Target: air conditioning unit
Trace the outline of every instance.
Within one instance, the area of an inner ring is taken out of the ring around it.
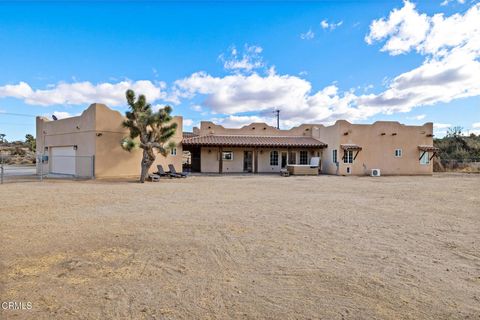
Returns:
[[[380,169],[371,169],[371,176],[373,177],[377,177],[381,176],[381,174]]]

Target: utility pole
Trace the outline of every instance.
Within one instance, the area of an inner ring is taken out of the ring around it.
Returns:
[[[279,114],[280,116],[280,111],[279,109],[275,109],[274,112],[276,114],[277,122],[277,129],[280,129],[279,122],[280,117]]]

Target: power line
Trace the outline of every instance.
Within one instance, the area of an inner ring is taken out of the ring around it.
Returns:
[[[36,118],[38,116],[34,115],[26,114],[16,113],[4,112],[0,111],[0,115],[6,115],[17,116],[32,117]]]

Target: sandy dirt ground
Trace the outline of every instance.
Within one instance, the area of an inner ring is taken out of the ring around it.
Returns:
[[[480,319],[480,175],[439,174],[432,177],[335,177],[222,176],[218,177],[199,176],[153,183],[90,181],[54,181],[6,184],[0,187],[0,301],[32,302],[32,310],[0,310],[0,319]]]

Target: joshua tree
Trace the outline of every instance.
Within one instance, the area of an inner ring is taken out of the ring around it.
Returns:
[[[25,138],[25,142],[28,146],[28,147],[31,151],[35,151],[36,147],[36,139],[30,134],[26,134]]]
[[[146,100],[145,95],[139,95],[137,100],[133,90],[126,90],[126,97],[130,110],[126,112],[126,119],[122,124],[130,130],[130,135],[122,140],[122,147],[129,152],[137,148],[143,149],[143,155],[141,165],[141,171],[140,182],[143,183],[148,175],[149,169],[156,159],[156,155],[155,151],[165,156],[170,149],[176,147],[173,142],[167,143],[170,138],[176,133],[177,123],[171,122],[172,118],[170,114],[172,110],[171,106],[166,106],[160,109],[156,112],[153,111],[151,106]]]

